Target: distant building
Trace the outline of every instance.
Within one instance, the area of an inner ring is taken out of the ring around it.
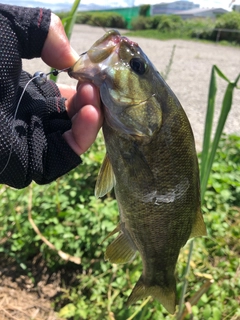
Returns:
[[[218,16],[220,15],[228,12],[227,10],[220,8],[198,8],[197,9],[193,9],[184,11],[180,11],[173,13],[179,16],[183,19],[202,18],[210,18],[214,19]]]
[[[170,3],[166,3],[164,2],[154,5],[151,6],[151,15],[168,14],[175,14],[176,12],[194,9],[197,8],[201,7],[200,6],[199,4],[194,4],[193,2],[187,1],[174,1]]]

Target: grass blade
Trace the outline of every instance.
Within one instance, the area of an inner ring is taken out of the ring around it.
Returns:
[[[215,64],[214,66],[215,70],[219,76],[220,77],[229,83],[231,82],[222,72]]]
[[[237,84],[239,80],[240,76],[240,73],[234,82],[229,82],[224,97],[221,111],[218,122],[211,149],[211,151],[209,146],[207,151],[206,149],[205,152],[204,157],[208,160],[204,159],[204,166],[201,165],[201,195],[203,201],[204,196],[207,186],[207,184],[211,170],[214,159],[219,142],[221,136],[229,113],[231,109],[232,104],[233,92],[236,87],[237,89]],[[208,130],[208,124],[206,120],[205,127],[205,131]],[[221,77],[225,80],[230,81],[224,76],[222,77],[222,73],[221,72]],[[208,133],[211,135],[211,132]]]
[[[202,180],[206,165],[207,165],[207,161],[210,145],[211,136],[212,128],[214,113],[215,105],[215,101],[217,90],[216,77],[215,70],[215,64],[212,68],[211,77],[210,82],[208,99],[208,103],[205,122],[205,126],[203,144],[201,158],[201,166],[202,170],[201,171],[201,175],[200,179]]]
[[[184,276],[184,280],[180,298],[178,314],[177,313],[176,319],[179,320],[181,319],[183,311],[184,311],[185,301],[185,296],[188,284],[188,276],[190,269],[190,264],[193,251],[194,244],[194,240],[193,239],[190,243],[188,258],[187,264],[186,266],[186,270]]]
[[[62,24],[63,22],[64,29],[69,40],[71,37],[71,36],[74,24],[75,24],[77,14],[77,10],[81,0],[75,0],[73,4],[70,12],[69,13],[68,17],[62,19]]]

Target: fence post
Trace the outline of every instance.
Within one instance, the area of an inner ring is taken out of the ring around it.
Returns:
[[[217,33],[216,42],[218,42],[220,38],[221,30],[220,28]]]

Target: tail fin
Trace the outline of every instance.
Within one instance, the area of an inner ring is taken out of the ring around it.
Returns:
[[[141,299],[146,298],[149,296],[151,296],[159,301],[169,313],[173,314],[175,313],[176,305],[176,292],[175,279],[171,282],[173,283],[172,287],[167,288],[163,288],[158,285],[148,286],[144,284],[143,277],[141,276],[130,295],[127,301],[128,306],[132,304]]]

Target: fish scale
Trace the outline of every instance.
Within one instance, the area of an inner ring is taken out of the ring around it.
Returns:
[[[119,225],[109,235],[119,234],[106,249],[105,258],[112,263],[130,263],[138,251],[140,255],[143,267],[142,274],[129,297],[127,303],[129,305],[150,295],[162,303],[168,312],[174,313],[177,301],[176,290],[175,268],[180,250],[191,237],[206,235],[206,230],[200,207],[199,172],[193,134],[187,117],[177,98],[147,57],[138,45],[125,37],[121,37],[118,31],[111,30],[95,43],[76,63],[69,72],[70,76],[82,81],[90,81],[99,87],[105,119],[103,126],[103,131],[106,147],[106,155],[98,176],[95,192],[97,197],[102,197],[114,187],[119,209],[120,217]]]

